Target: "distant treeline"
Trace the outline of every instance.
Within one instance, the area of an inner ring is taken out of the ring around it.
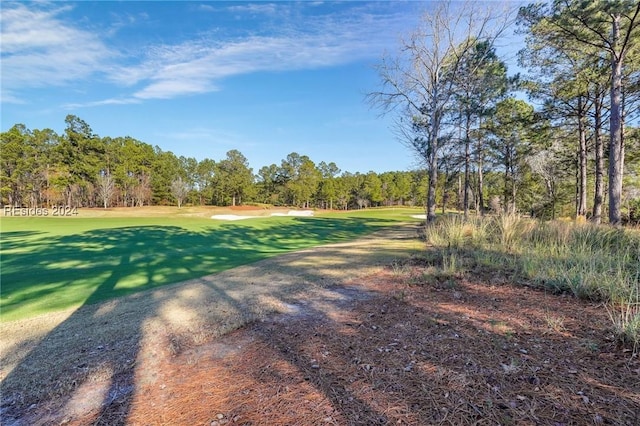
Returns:
[[[355,209],[380,206],[425,206],[429,175],[425,170],[354,173],[343,171],[333,162],[314,163],[308,156],[292,152],[278,164],[263,166],[255,173],[245,156],[237,150],[228,151],[225,158],[217,160],[184,157],[129,137],[101,137],[93,133],[91,126],[76,116],[70,115],[65,118],[66,128],[61,135],[49,129],[31,130],[19,123],[0,135],[0,170],[2,205],[34,208],[58,206],[85,207],[132,207],[150,205],[205,205],[228,206],[244,204],[261,204],[329,209]],[[571,175],[572,162],[570,153],[565,163],[567,172],[553,181],[554,197],[548,197],[549,182],[535,168],[538,156],[532,156],[522,169],[516,203],[519,211],[542,217],[571,216],[575,208],[575,181]],[[436,201],[440,209],[463,209],[464,191],[464,163],[454,152],[444,156],[440,165]],[[482,199],[487,200],[482,209],[492,211],[504,210],[509,194],[504,191],[508,180],[497,156],[494,161],[486,164]],[[480,211],[479,183],[472,178],[469,203],[471,209]]]
[[[1,134],[1,177],[2,205],[26,207],[46,207],[54,205],[63,205],[79,207],[131,207],[149,205],[210,205],[225,206],[252,203],[305,207],[343,209],[385,205],[424,205],[425,173],[417,171],[355,173],[343,172],[332,162],[315,164],[309,157],[293,152],[278,165],[263,166],[255,174],[244,155],[237,150],[231,150],[221,160],[205,159],[200,161],[172,153],[130,137],[101,137],[95,134],[87,123],[75,116],[70,115],[66,117],[66,127],[62,136],[49,129],[31,130],[19,123]]]

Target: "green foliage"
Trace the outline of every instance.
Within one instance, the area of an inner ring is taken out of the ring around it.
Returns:
[[[600,221],[604,196],[604,129],[603,110],[607,108],[609,116],[608,161],[608,199],[610,224],[620,224],[625,166],[624,111],[634,110],[640,88],[635,82],[640,71],[640,3],[633,0],[573,0],[531,4],[520,9],[519,22],[527,35],[527,48],[520,52],[520,64],[527,67],[532,75],[527,83],[529,94],[543,101],[545,113],[555,121],[556,126],[571,129],[575,136],[573,143],[577,145],[577,180],[576,215],[584,217],[587,213],[587,163],[589,147],[587,141],[591,130],[595,144],[595,188],[593,213],[596,221]]]
[[[50,130],[29,130],[23,125],[16,125],[0,135],[0,184],[1,204],[34,207],[48,207],[59,204],[93,207],[115,206],[176,205],[178,200],[172,192],[171,184],[180,176],[189,189],[181,202],[188,205],[228,205],[257,202],[279,206],[290,205],[309,208],[356,209],[378,206],[425,206],[429,179],[426,170],[358,173],[341,172],[336,164],[321,162],[317,165],[307,156],[291,153],[278,165],[263,166],[254,177],[247,159],[238,150],[232,150],[221,161],[181,157],[130,137],[97,137],[86,122],[74,116],[68,116],[66,133],[61,136]],[[542,150],[539,155],[527,156],[516,179],[506,178],[498,165],[485,163],[483,194],[484,206],[496,195],[504,199],[505,187],[514,180],[517,184],[516,209],[543,217],[571,215],[574,189],[571,182],[573,162],[571,150],[562,149],[558,152],[553,146]],[[436,203],[445,210],[462,209],[464,175],[459,156],[455,151],[444,151],[436,191]],[[628,157],[624,211],[626,220],[633,220],[636,210],[635,206],[639,157],[633,149],[638,143],[638,130],[630,127],[626,134]],[[533,130],[535,146],[543,146],[546,133]],[[476,177],[472,176],[472,190],[478,202]],[[492,122],[486,122],[482,136],[486,150],[487,137],[486,128]],[[534,168],[533,157],[543,160]]]
[[[490,153],[495,164],[501,168],[504,174],[503,203],[513,215],[516,211],[518,189],[522,187],[528,166],[525,160],[539,149],[538,140],[542,130],[543,121],[535,114],[532,106],[524,101],[513,98],[507,98],[497,104],[495,113],[487,125],[492,137],[489,141]]]
[[[214,184],[218,190],[218,194],[216,200],[216,205],[230,205],[234,206],[242,203],[243,199],[251,200],[254,195],[254,190],[253,186],[254,180],[252,170],[249,166],[248,161],[244,155],[237,150],[232,150],[227,152],[226,157],[217,164],[216,171],[214,178]]]
[[[65,120],[67,126],[58,148],[62,164],[66,167],[70,175],[70,183],[75,184],[84,185],[93,181],[97,175],[104,158],[104,147],[97,135],[93,134],[91,127],[85,122],[79,118],[73,115],[68,115]]]
[[[420,172],[387,172],[389,184],[383,190],[380,176],[373,172],[366,175],[342,173],[336,164],[322,162],[317,165],[307,156],[291,152],[279,167],[274,164],[260,168],[255,177],[246,157],[237,150],[230,150],[222,160],[186,158],[129,137],[100,137],[94,134],[88,123],[70,114],[66,119],[67,128],[62,136],[50,130],[30,130],[20,123],[0,135],[0,205],[44,207],[60,204],[88,207],[98,207],[190,204],[227,206],[257,201],[274,205],[287,205],[309,208],[339,208],[344,209],[378,205],[415,204],[424,188],[414,184]],[[172,186],[178,179],[183,181],[186,194]]]
[[[365,177],[363,184],[363,191],[362,195],[366,198],[375,206],[380,204],[383,200],[383,193],[382,182],[378,175],[374,172],[369,172]]]
[[[213,203],[214,195],[214,185],[217,165],[215,161],[210,159],[205,159],[197,163],[195,175],[195,184],[198,194],[199,204],[201,205]]]

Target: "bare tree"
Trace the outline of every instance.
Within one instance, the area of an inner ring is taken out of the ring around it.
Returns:
[[[140,207],[144,206],[144,203],[150,201],[152,192],[151,185],[151,179],[150,175],[145,173],[141,173],[137,178],[137,184],[133,187],[132,194],[132,205]]]
[[[171,184],[171,193],[175,198],[177,202],[179,208],[181,208],[183,200],[185,199],[190,189],[188,184],[181,177],[177,177]]]
[[[108,170],[98,175],[97,182],[97,190],[99,199],[101,200],[105,209],[109,207],[110,202],[113,197],[115,189],[115,181]]]
[[[418,156],[427,166],[429,178],[426,210],[428,222],[434,221],[436,213],[436,192],[438,172],[438,156],[441,142],[447,126],[446,119],[453,98],[455,81],[463,59],[479,41],[493,45],[497,37],[501,35],[509,24],[509,13],[497,13],[495,8],[487,9],[470,2],[464,4],[443,2],[434,6],[434,10],[424,14],[418,27],[407,39],[401,42],[399,56],[392,58],[385,57],[377,68],[382,84],[381,90],[369,93],[367,97],[371,104],[381,109],[383,114],[400,111],[401,116],[398,122],[402,142]]]
[[[563,157],[563,149],[561,143],[557,140],[553,140],[550,146],[528,157],[527,161],[532,172],[539,176],[543,180],[546,190],[546,200],[550,209],[550,217],[553,221],[556,217],[556,208],[559,196],[557,183],[563,179],[567,173]]]

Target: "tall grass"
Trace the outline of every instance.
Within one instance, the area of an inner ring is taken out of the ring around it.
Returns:
[[[640,232],[584,223],[578,224],[567,222],[539,222],[514,215],[503,215],[484,219],[475,218],[465,222],[461,216],[442,217],[435,224],[427,226],[425,233],[428,243],[440,249],[445,247],[469,259],[465,263],[481,269],[489,269],[492,273],[503,272],[516,280],[557,292],[568,292],[580,298],[605,302],[614,327],[621,341],[633,344],[636,349],[640,343]]]
[[[484,244],[488,240],[490,223],[479,218],[472,218],[466,221],[461,215],[450,215],[444,218],[440,218],[436,226],[427,226],[425,229],[425,237],[427,242],[436,247],[446,247],[455,249],[459,249],[470,246],[473,247]]]

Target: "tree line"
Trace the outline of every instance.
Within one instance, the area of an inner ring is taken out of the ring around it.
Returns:
[[[605,216],[613,224],[640,217],[640,130],[637,125],[640,114],[640,3],[629,0],[556,0],[522,6],[517,12],[483,8],[477,3],[440,2],[424,15],[420,24],[402,43],[396,55],[386,55],[378,67],[381,85],[367,96],[369,103],[396,117],[395,136],[421,159],[423,170],[366,174],[342,172],[335,163],[315,163],[307,156],[292,152],[281,163],[264,166],[254,173],[243,154],[233,149],[221,160],[185,158],[128,137],[99,137],[77,116],[68,115],[62,136],[50,130],[30,130],[20,123],[1,135],[1,204],[34,207],[60,203],[76,206],[131,206],[171,204],[231,205],[251,203],[341,209],[386,205],[425,205],[428,220],[434,220],[437,208],[458,208],[466,215],[491,211],[522,212],[545,218],[571,216],[601,222]],[[496,45],[515,21],[526,45],[517,55],[526,75],[509,75],[505,61],[496,54]]]
[[[314,163],[308,156],[292,152],[279,163],[261,167],[255,174],[245,156],[237,150],[231,150],[220,160],[184,157],[130,137],[101,137],[93,133],[91,127],[77,116],[68,115],[64,132],[61,136],[49,129],[28,129],[24,124],[17,124],[7,131],[0,134],[0,170],[2,205],[34,208],[61,205],[77,207],[136,207],[148,205],[205,205],[228,206],[253,203],[304,208],[353,209],[380,206],[425,206],[428,177],[424,170],[357,173],[343,171],[333,162]],[[461,208],[463,193],[458,173],[444,171],[437,196],[441,209]],[[498,188],[499,173],[488,172],[491,188]],[[488,190],[487,197],[499,197],[499,190]]]
[[[93,133],[91,127],[77,116],[67,115],[65,132],[60,135],[49,129],[28,129],[24,124],[17,124],[7,131],[0,133],[0,170],[2,205],[34,208],[61,205],[77,207],[136,207],[148,205],[203,205],[232,206],[242,204],[259,204],[329,209],[357,209],[380,206],[426,206],[429,176],[426,170],[355,173],[340,170],[336,163],[320,161],[317,165],[307,156],[292,152],[279,163],[261,167],[255,174],[243,153],[232,149],[220,160],[184,157],[130,137],[101,137]],[[512,185],[498,165],[508,148],[500,144],[487,143],[483,195],[476,194],[477,180],[472,182],[473,191],[465,187],[466,173],[459,155],[448,150],[440,164],[435,195],[437,207],[443,211],[453,209],[461,210],[486,198],[485,211],[501,212],[504,204],[504,185]],[[544,216],[545,181],[534,172],[540,153],[528,159],[530,165],[518,185],[518,200],[519,210]],[[563,215],[570,215],[571,201],[565,198],[556,206]],[[511,111],[513,101],[508,101],[496,112]],[[565,181],[558,181],[557,185],[572,185]]]
[[[49,129],[31,130],[22,124],[17,124],[7,131],[0,134],[0,156],[2,205],[37,208],[58,205],[81,207],[132,207],[150,205],[206,205],[229,206],[252,203],[309,208],[343,209],[387,205],[424,205],[424,173],[419,171],[353,173],[342,172],[334,162],[316,164],[307,156],[292,152],[278,164],[261,167],[255,174],[244,154],[237,150],[230,150],[223,159],[217,160],[206,158],[202,160],[181,156],[130,137],[101,137],[95,134],[89,125],[77,116],[69,115],[65,118],[66,128],[61,136]]]
[[[472,208],[481,213],[489,206],[485,196],[485,171],[502,172],[500,209],[511,212],[523,211],[549,217],[567,213],[567,205],[573,205],[572,216],[600,223],[606,210],[611,224],[619,224],[624,216],[640,209],[638,153],[640,149],[638,128],[631,125],[640,115],[640,2],[628,0],[556,0],[526,5],[515,12],[471,3],[441,2],[423,16],[419,26],[402,42],[397,54],[386,56],[379,65],[380,89],[367,95],[371,104],[397,117],[397,131],[400,139],[422,159],[429,176],[427,203],[428,221],[435,218],[438,184],[441,177],[462,175],[464,190],[463,209],[466,217]],[[508,76],[506,63],[496,55],[496,45],[515,22],[527,45],[518,54],[518,62],[527,74]]]

